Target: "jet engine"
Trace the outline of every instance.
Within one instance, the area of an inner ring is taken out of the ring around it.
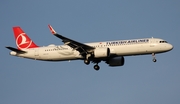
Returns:
[[[125,61],[124,57],[122,55],[121,57],[117,57],[111,58],[107,61],[105,62],[108,64],[110,65],[108,66],[123,66]]]
[[[96,48],[94,51],[94,57],[97,58],[109,57],[110,55],[110,49],[108,48]]]

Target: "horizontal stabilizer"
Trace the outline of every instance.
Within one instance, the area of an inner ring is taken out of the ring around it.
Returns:
[[[15,52],[20,53],[26,53],[26,51],[19,50],[15,48],[11,47],[5,47],[8,49]]]

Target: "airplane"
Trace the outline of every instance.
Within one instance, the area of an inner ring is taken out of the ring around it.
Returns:
[[[55,45],[53,44],[46,46],[41,47],[35,44],[23,30],[19,26],[13,27],[13,30],[17,48],[12,47],[8,46],[6,48],[10,50],[11,50],[10,55],[20,57],[37,60],[48,61],[60,61],[79,60],[83,60],[86,65],[90,65],[90,62],[94,63],[94,69],[98,71],[100,68],[98,64],[102,61],[106,63],[111,67],[119,66],[123,66],[125,62],[124,56],[144,55],[151,54],[153,58],[153,62],[156,62],[155,54],[157,54],[167,52],[173,49],[173,45],[162,39],[158,38],[148,38],[138,39],[124,40],[106,41],[102,42],[84,43],[79,42],[66,37],[62,35],[57,33],[52,27],[51,25],[48,25],[49,28],[51,33],[58,38],[61,39],[64,44],[65,45]]]

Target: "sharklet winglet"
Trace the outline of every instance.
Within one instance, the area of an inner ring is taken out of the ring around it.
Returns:
[[[56,34],[56,32],[52,27],[50,24],[48,26],[52,34]]]

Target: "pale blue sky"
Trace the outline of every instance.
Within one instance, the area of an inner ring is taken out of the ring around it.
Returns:
[[[0,104],[180,104],[180,60],[179,56],[180,50],[179,46],[180,32],[180,0],[63,0],[14,0],[7,0],[5,1],[1,1],[0,6],[1,19],[0,20],[0,43],[1,50],[0,71]],[[49,62],[37,61],[15,57],[9,55],[10,51],[4,48],[6,46],[11,46],[16,47],[12,29],[13,26],[21,26],[24,31],[31,37],[35,43],[41,46],[52,44],[63,44],[59,39],[51,35],[46,24],[51,24],[57,32],[80,42],[87,42],[113,40],[153,37],[162,38],[174,45],[174,49],[170,52],[156,55],[157,59],[157,63],[153,63],[151,55],[139,56],[125,57],[125,65],[121,67],[108,67],[108,65],[103,62],[100,63],[101,68],[98,72],[93,69],[93,63],[88,66],[83,63],[83,61],[59,62]]]

